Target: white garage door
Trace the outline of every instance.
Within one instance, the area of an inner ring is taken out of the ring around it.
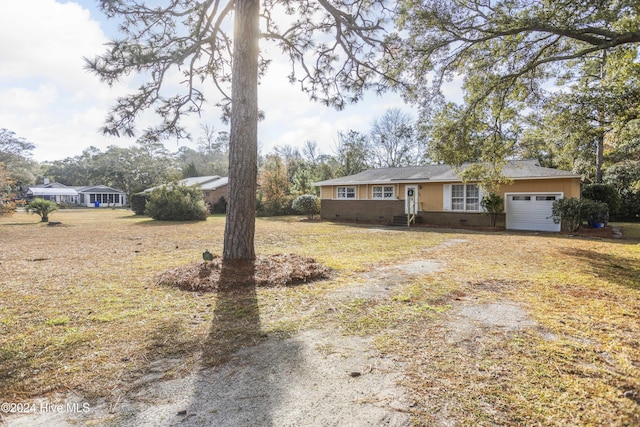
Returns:
[[[552,206],[554,201],[562,198],[562,194],[558,193],[543,194],[537,193],[529,194],[521,193],[512,193],[506,195],[506,217],[507,229],[519,230],[549,231],[556,232],[560,231],[560,224],[555,224],[551,218],[552,212]]]

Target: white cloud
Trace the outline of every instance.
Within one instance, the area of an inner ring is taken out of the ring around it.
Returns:
[[[94,0],[7,0],[0,0],[0,97],[0,128],[6,128],[36,144],[35,160],[55,160],[78,155],[86,148],[92,145],[104,150],[109,145],[130,146],[135,139],[103,137],[98,131],[108,111],[118,96],[133,92],[141,80],[134,76],[116,87],[110,88],[84,69],[83,57],[93,57],[102,53],[109,38],[104,31],[114,27],[100,15],[91,15],[96,6]],[[347,106],[342,112],[310,101],[297,85],[288,81],[289,65],[272,46],[267,54],[272,55],[273,62],[259,89],[259,105],[266,115],[266,119],[259,124],[259,139],[263,153],[268,153],[276,146],[289,145],[300,147],[307,140],[315,141],[323,153],[331,153],[335,145],[338,131],[355,130],[367,132],[373,119],[383,114],[389,108],[398,107],[412,114],[398,96],[393,94],[379,97],[369,93],[359,104]],[[200,135],[199,125],[206,122],[219,131],[228,129],[219,120],[220,113],[211,103],[201,117],[191,116],[186,122],[195,139]],[[143,129],[157,120],[152,112],[146,112],[138,119],[138,128]],[[175,141],[167,141],[168,150],[175,151],[178,147]],[[169,77],[174,84],[182,79],[175,73]],[[205,96],[215,97],[215,88]],[[195,143],[181,142],[180,144],[195,147]]]
[[[59,4],[53,0],[3,0],[0,4],[0,39],[7,41],[0,45],[0,54],[3,60],[3,66],[0,70],[0,77],[20,81],[37,78],[45,78],[65,86],[71,86],[89,81],[87,73],[82,70],[83,62],[82,57],[96,54],[107,39],[101,31],[99,23],[91,19],[89,11],[74,3]]]
[[[130,145],[132,141],[107,138],[98,133],[109,107],[119,95],[125,94],[125,83],[111,88],[100,82],[98,78],[85,70],[83,57],[92,57],[102,52],[108,39],[101,29],[100,23],[92,18],[89,11],[75,2],[62,3],[52,0],[1,0],[0,5],[0,40],[5,40],[0,45],[0,91],[3,101],[0,105],[0,127],[6,128],[36,144],[35,156],[37,160],[55,160],[80,154],[83,149],[91,145],[103,148],[111,144]]]

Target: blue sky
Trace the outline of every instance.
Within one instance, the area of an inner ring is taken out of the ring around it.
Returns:
[[[101,136],[99,130],[109,109],[117,97],[133,92],[133,78],[111,88],[83,69],[83,57],[92,57],[103,52],[105,43],[115,34],[116,26],[102,15],[97,7],[97,0],[0,0],[0,128],[6,128],[35,144],[34,159],[40,161],[51,161],[79,155],[85,147],[96,146],[103,151],[108,145],[132,146],[136,139]],[[410,106],[405,105],[397,94],[388,94],[382,97],[372,94],[368,95],[359,104],[350,106],[339,112],[311,101],[286,79],[287,65],[275,60],[260,87],[259,103],[266,116],[259,126],[259,143],[262,154],[272,151],[274,146],[290,145],[300,147],[308,140],[316,141],[321,152],[332,153],[336,143],[338,132],[352,129],[367,132],[373,119],[382,115],[389,108],[401,108],[415,117]],[[195,138],[201,134],[200,123],[207,123],[219,131],[227,131],[227,127],[218,121],[219,111],[212,105],[201,118],[192,117],[187,126]],[[166,141],[167,148],[174,152],[181,146],[196,147],[196,141]],[[137,123],[140,130],[157,120],[152,114],[144,114]]]

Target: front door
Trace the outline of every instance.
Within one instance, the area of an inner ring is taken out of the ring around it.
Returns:
[[[405,214],[417,215],[418,211],[418,185],[405,185]]]

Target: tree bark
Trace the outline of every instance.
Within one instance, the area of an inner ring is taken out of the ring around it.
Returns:
[[[596,156],[596,183],[602,183],[603,177],[604,149],[604,145],[606,129],[606,112],[602,106],[599,115],[599,124],[598,122],[599,130],[597,139]],[[600,71],[600,84],[602,85],[606,76],[607,50],[602,50],[602,59]]]
[[[260,0],[235,0],[233,61],[232,68],[232,99],[229,154],[229,200],[224,239],[223,261],[255,260],[254,238],[255,230],[257,176],[258,76],[259,34],[259,20]]]
[[[605,135],[603,130],[597,137],[596,162],[596,183],[601,184],[603,181],[603,174],[604,152],[604,143]]]

